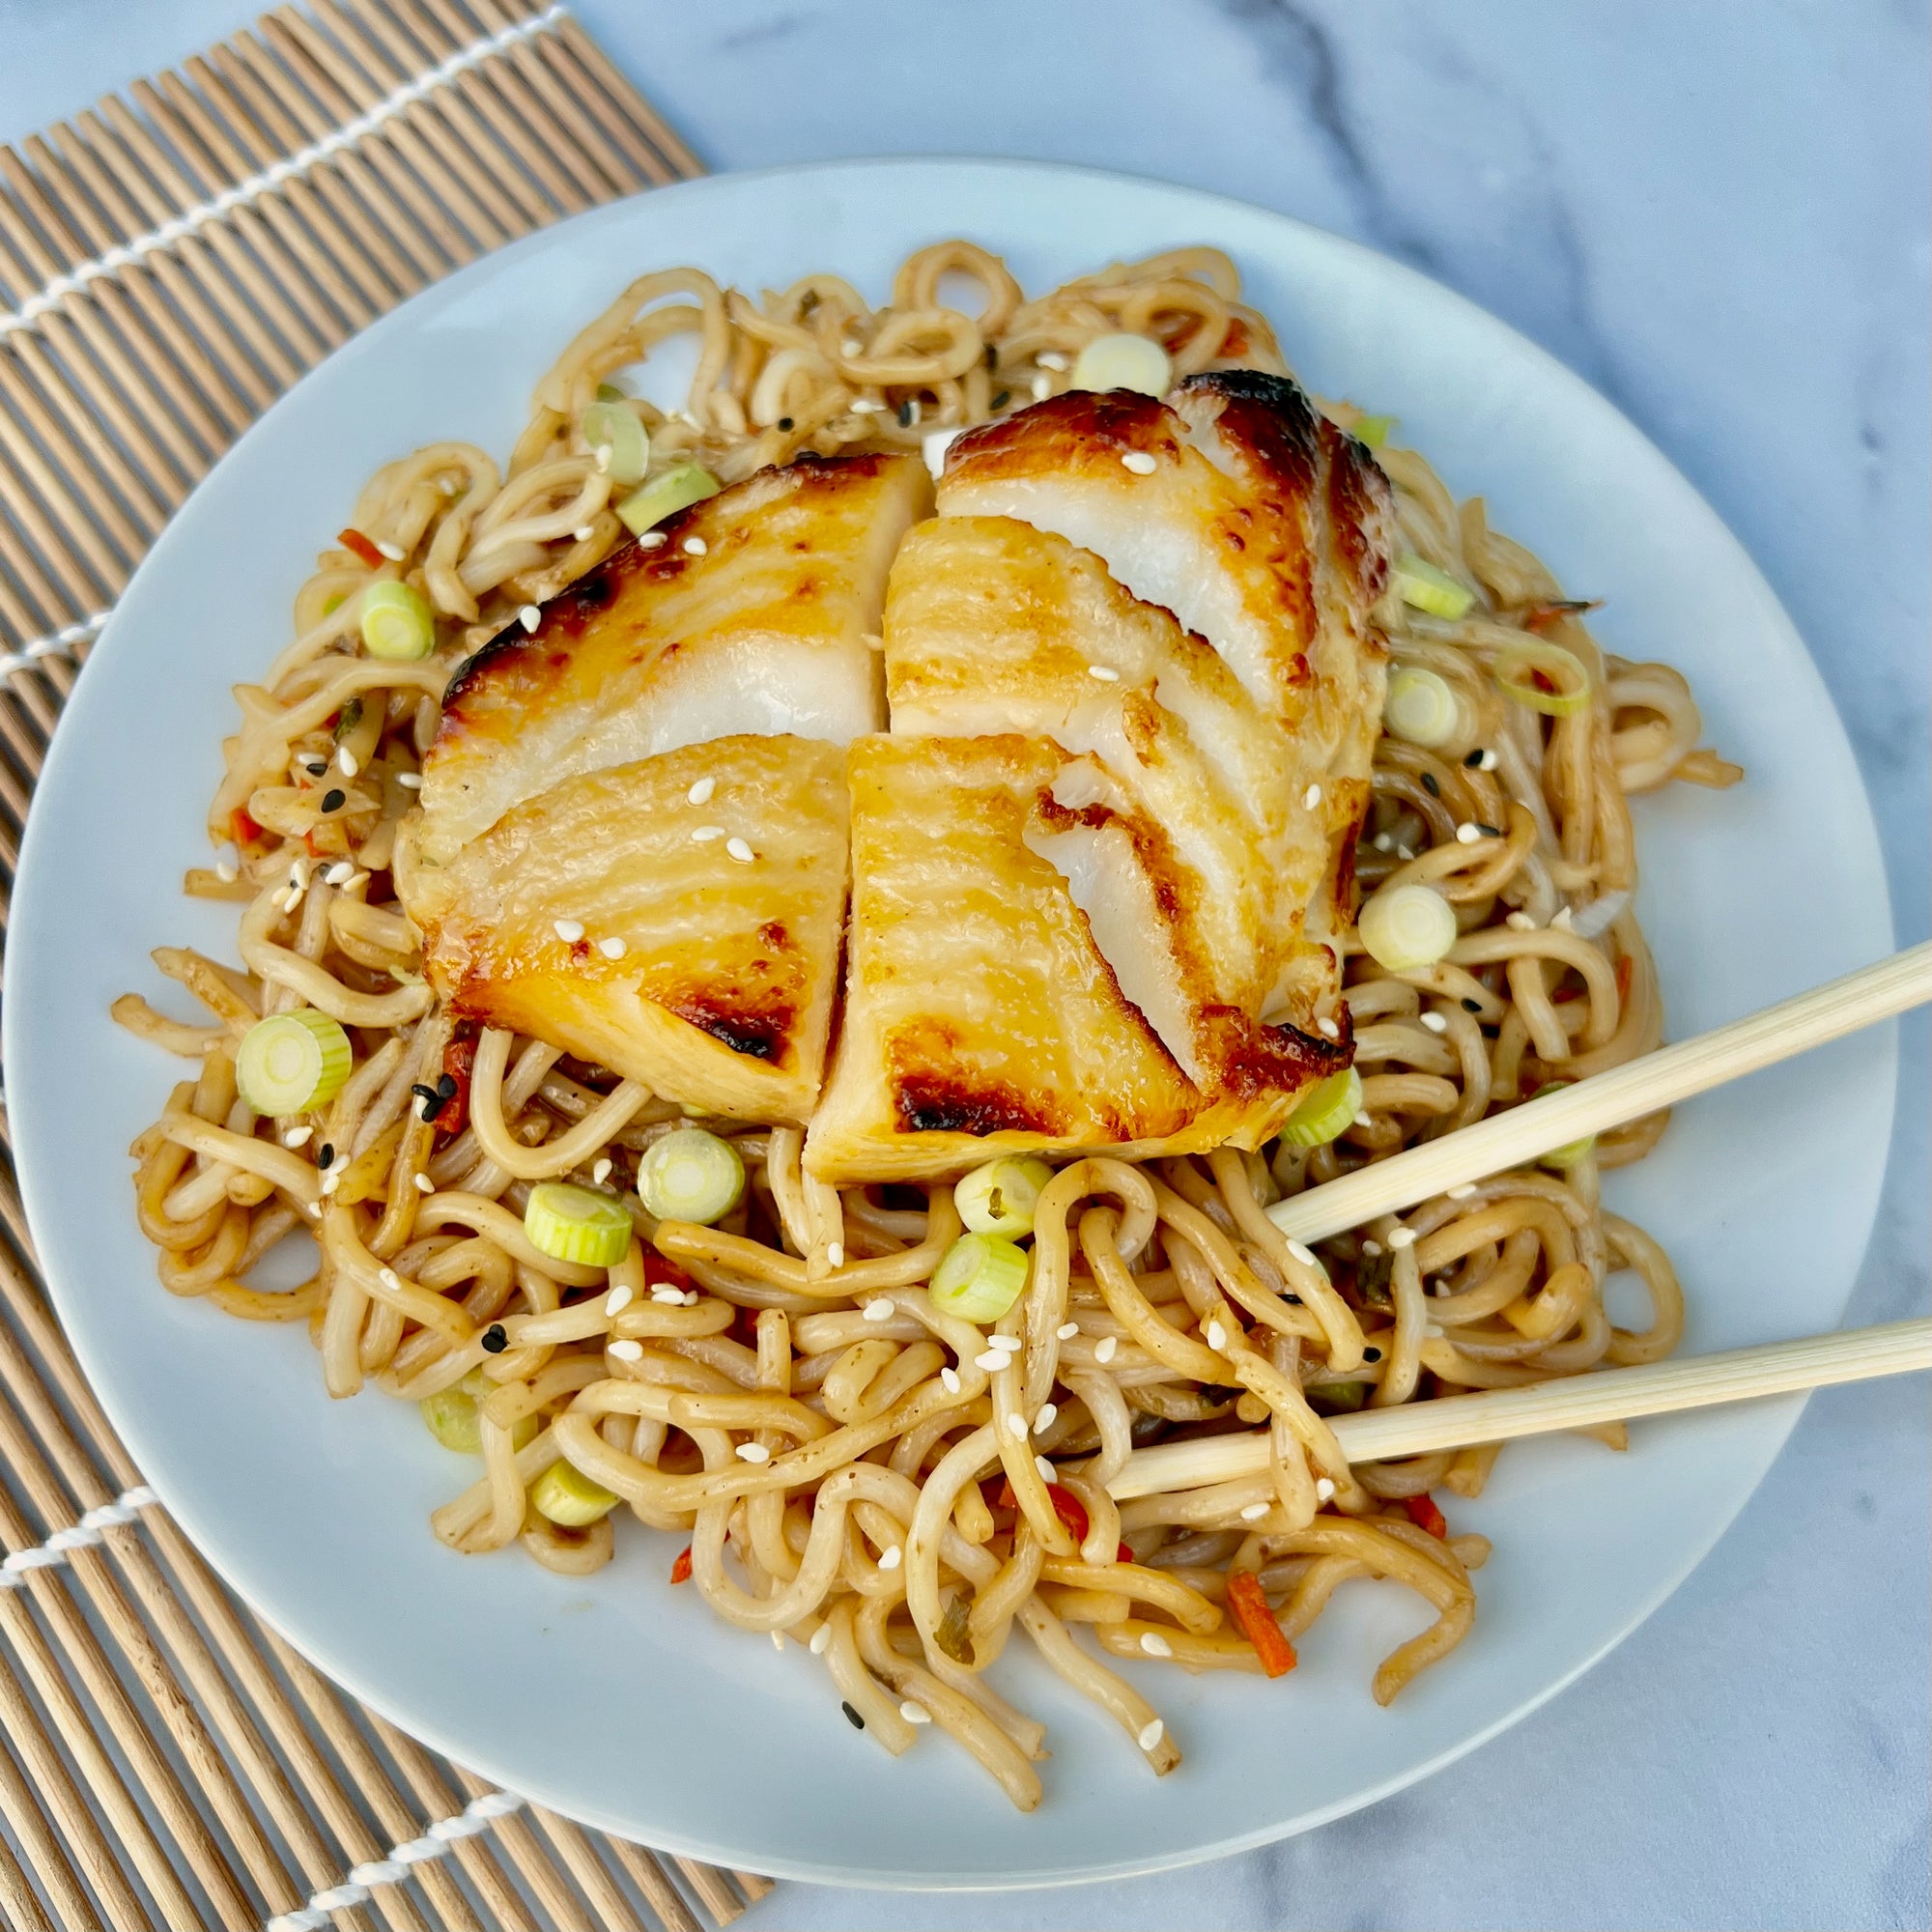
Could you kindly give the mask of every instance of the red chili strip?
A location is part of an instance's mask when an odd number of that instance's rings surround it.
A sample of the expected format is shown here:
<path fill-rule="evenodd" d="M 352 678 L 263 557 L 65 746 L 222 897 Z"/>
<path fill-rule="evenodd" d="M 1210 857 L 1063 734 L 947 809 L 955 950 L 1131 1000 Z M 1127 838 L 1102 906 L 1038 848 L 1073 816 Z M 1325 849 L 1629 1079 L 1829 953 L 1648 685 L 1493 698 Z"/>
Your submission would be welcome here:
<path fill-rule="evenodd" d="M 690 1579 L 693 1572 L 693 1554 L 691 1547 L 687 1546 L 675 1560 L 670 1572 L 669 1579 L 672 1585 L 682 1584 Z"/>
<path fill-rule="evenodd" d="M 338 533 L 338 542 L 353 553 L 372 570 L 381 570 L 386 561 L 381 551 L 371 539 L 354 527 L 346 527 Z"/>
<path fill-rule="evenodd" d="M 1447 1540 L 1447 1521 L 1430 1494 L 1424 1494 L 1405 1499 L 1405 1508 L 1412 1522 L 1439 1540 Z"/>

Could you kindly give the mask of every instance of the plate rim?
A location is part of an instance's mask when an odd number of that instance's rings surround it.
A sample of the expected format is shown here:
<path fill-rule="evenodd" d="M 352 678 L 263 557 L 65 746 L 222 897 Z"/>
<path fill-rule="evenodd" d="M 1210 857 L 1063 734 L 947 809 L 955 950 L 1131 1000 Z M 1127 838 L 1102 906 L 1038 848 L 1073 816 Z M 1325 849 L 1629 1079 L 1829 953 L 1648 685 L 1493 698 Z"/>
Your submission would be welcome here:
<path fill-rule="evenodd" d="M 1883 881 L 1888 879 L 1868 786 L 1810 646 L 1740 538 L 1668 454 L 1587 378 L 1505 320 L 1431 275 L 1358 240 L 1236 196 L 1130 171 L 1019 156 L 941 154 L 864 156 L 698 176 L 593 207 L 483 255 L 406 298 L 305 372 L 246 427 L 178 506 L 124 585 L 83 668 L 105 651 L 119 661 L 122 632 L 138 635 L 144 581 L 176 542 L 188 505 L 273 433 L 278 417 L 339 364 L 371 354 L 436 307 L 482 287 L 524 251 L 535 253 L 566 231 L 586 233 L 664 195 L 695 201 L 765 182 L 923 168 L 1085 180 L 1184 198 L 1207 209 L 1232 210 L 1367 262 L 1507 336 L 1517 354 L 1531 360 L 1635 442 L 1675 478 L 1787 632 L 1847 752 L 1847 761 Z M 1759 1489 L 1804 1409 L 1804 1397 L 1758 1406 L 1783 1414 L 1764 1467 L 1613 1632 L 1567 1668 L 1456 1743 L 1362 1789 L 1289 1819 L 1186 1848 L 1000 1880 L 979 1872 L 893 1871 L 752 1855 L 748 1862 L 775 1878 L 898 1891 L 1045 1889 L 1172 1870 L 1272 1844 L 1365 1808 L 1446 1768 L 1517 1723 L 1568 1688 L 1646 1622 L 1702 1562 Z M 40 1231 L 55 1225 L 51 1181 L 28 1122 L 39 1109 L 31 1080 L 22 1088 L 8 1086 L 25 1097 L 14 1131 L 14 1158 L 22 1202 L 61 1330 L 117 1435 L 147 1477 L 170 1460 L 116 1413 L 103 1390 L 115 1377 L 99 1375 L 86 1321 L 71 1322 L 69 1309 L 84 1305 L 85 1289 L 70 1292 Z M 439 1725 L 355 1686 L 354 1669 L 339 1667 L 327 1641 L 295 1644 L 338 1688 L 432 1747 L 536 1803 L 554 1803 L 507 1775 L 495 1752 L 446 1738 Z M 162 1482 L 160 1501 L 221 1579 L 270 1629 L 284 1633 L 245 1576 L 211 1551 L 227 1542 L 218 1523 L 205 1524 L 193 1502 L 181 1508 Z M 12 934 L 16 949 L 43 871 L 54 865 L 45 812 L 29 811 L 16 868 Z M 36 801 L 72 756 L 73 716 L 85 722 L 99 682 L 81 676 L 61 717 L 35 787 Z M 648 1828 L 651 1848 L 723 1864 L 748 1864 L 746 1851 L 697 1835 Z M 1884 1034 L 1887 1149 L 1895 1140 L 1899 1052 L 1895 1022 Z M 594 1829 L 634 1837 L 638 1822 L 575 1800 L 554 1807 Z M 0 1007 L 0 1049 L 11 1074 L 24 1019 L 18 996 Z M 1888 892 L 1873 906 L 1889 945 L 1896 946 L 1896 915 Z M 1877 1232 L 1876 1208 L 1860 1244 L 1861 1263 Z"/>

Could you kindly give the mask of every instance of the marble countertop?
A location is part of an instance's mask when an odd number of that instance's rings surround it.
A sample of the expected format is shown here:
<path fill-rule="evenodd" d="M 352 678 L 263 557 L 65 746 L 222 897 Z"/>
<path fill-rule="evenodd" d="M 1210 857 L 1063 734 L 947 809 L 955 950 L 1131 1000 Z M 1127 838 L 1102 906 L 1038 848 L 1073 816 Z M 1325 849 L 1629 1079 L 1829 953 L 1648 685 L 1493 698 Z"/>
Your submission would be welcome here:
<path fill-rule="evenodd" d="M 577 0 L 583 20 L 716 170 L 862 153 L 986 153 L 1071 160 L 1175 179 L 1277 208 L 1403 258 L 1499 314 L 1597 384 L 1674 459 L 1745 541 L 1805 635 L 1848 726 L 1882 826 L 1901 941 L 1926 934 L 1928 895 L 1928 285 L 1932 283 L 1925 10 L 1908 0 L 1709 0 L 1688 9 L 1654 0 L 1463 0 L 1454 9 L 1398 0 L 944 0 L 898 8 L 842 0 L 720 0 L 688 8 Z M 1920 1926 L 1928 1921 L 1928 1409 L 1918 1380 L 1816 1397 L 1770 1478 L 1706 1563 L 1640 1631 L 1563 1696 L 1441 1776 L 1346 1820 L 1264 1852 L 1168 1877 L 1072 1891 L 919 1898 L 786 1885 L 746 1921 L 760 1927 L 1436 1926 Z M 0 136 L 10 140 L 222 35 L 246 12 L 234 0 L 0 0 Z M 1864 1322 L 1924 1311 L 1928 1302 L 1927 1025 L 1909 1023 L 1885 1207 L 1850 1316 Z"/>

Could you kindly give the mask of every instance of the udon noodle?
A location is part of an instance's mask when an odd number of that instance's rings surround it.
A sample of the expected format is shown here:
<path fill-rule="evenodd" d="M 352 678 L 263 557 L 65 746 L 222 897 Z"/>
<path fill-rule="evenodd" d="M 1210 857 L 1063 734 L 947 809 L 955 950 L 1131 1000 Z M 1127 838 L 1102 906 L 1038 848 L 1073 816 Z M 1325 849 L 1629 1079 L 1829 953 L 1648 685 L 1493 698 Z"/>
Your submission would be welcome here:
<path fill-rule="evenodd" d="M 187 892 L 240 908 L 239 969 L 175 947 L 154 956 L 208 1011 L 185 1024 L 128 994 L 115 1017 L 197 1066 L 134 1146 L 137 1209 L 167 1289 L 248 1320 L 306 1323 L 331 1396 L 474 1391 L 480 1474 L 434 1515 L 434 1533 L 461 1552 L 521 1547 L 549 1570 L 582 1576 L 608 1562 L 621 1517 L 666 1534 L 666 1560 L 729 1623 L 809 1650 L 853 1721 L 896 1754 L 930 1721 L 968 1749 L 1021 1807 L 1037 1803 L 1044 1725 L 1002 1697 L 989 1671 L 1016 1630 L 1165 1773 L 1180 1753 L 1141 1689 L 1101 1658 L 1258 1673 L 1264 1659 L 1229 1602 L 1259 1584 L 1287 1639 L 1300 1639 L 1347 1580 L 1382 1577 L 1413 1591 L 1431 1618 L 1375 1675 L 1382 1704 L 1469 1631 L 1484 1538 L 1448 1534 L 1431 1492 L 1476 1496 L 1495 1446 L 1350 1467 L 1327 1415 L 1662 1357 L 1682 1331 L 1682 1295 L 1663 1250 L 1600 1200 L 1600 1174 L 1651 1151 L 1662 1116 L 1604 1134 L 1564 1167 L 1514 1171 L 1305 1250 L 1272 1227 L 1268 1203 L 1656 1046 L 1663 1029 L 1656 974 L 1637 923 L 1631 795 L 1677 781 L 1730 784 L 1676 671 L 1604 655 L 1551 574 L 1403 447 L 1378 451 L 1397 489 L 1403 544 L 1475 592 L 1457 621 L 1388 602 L 1393 658 L 1437 671 L 1462 696 L 1466 730 L 1437 751 L 1383 737 L 1357 867 L 1364 885 L 1425 880 L 1456 907 L 1462 937 L 1436 966 L 1389 974 L 1355 945 L 1346 963 L 1363 1111 L 1332 1145 L 1144 1163 L 1087 1157 L 1063 1167 L 1039 1202 L 1029 1288 L 990 1334 L 935 1309 L 922 1288 L 959 1228 L 950 1185 L 829 1188 L 803 1171 L 798 1128 L 713 1120 L 750 1170 L 746 1199 L 719 1228 L 651 1222 L 632 1187 L 639 1158 L 683 1110 L 536 1038 L 467 1035 L 427 987 L 387 871 L 452 671 L 469 654 L 622 542 L 611 480 L 578 427 L 586 403 L 618 398 L 649 430 L 652 469 L 693 455 L 727 482 L 803 452 L 904 446 L 1063 390 L 1082 344 L 1115 329 L 1158 337 L 1180 376 L 1215 366 L 1284 367 L 1225 256 L 1194 248 L 1102 271 L 1029 300 L 996 256 L 955 241 L 908 258 L 883 309 L 830 273 L 752 298 L 688 268 L 643 276 L 576 338 L 543 381 L 507 466 L 469 442 L 440 442 L 381 469 L 295 601 L 294 639 L 241 700 L 208 829 L 234 856 L 187 874 Z M 319 1116 L 260 1120 L 237 1092 L 236 1045 L 257 1018 L 305 1004 L 349 1029 L 355 1071 Z M 1116 1504 L 1106 1487 L 1137 1443 L 1264 1423 L 1271 1467 L 1252 1481 Z M 554 1261 L 528 1240 L 520 1213 L 530 1183 L 553 1176 L 622 1192 L 637 1236 L 609 1272 Z M 371 574 L 418 586 L 439 618 L 436 655 L 406 665 L 362 655 L 354 616 Z M 1509 698 L 1492 670 L 1529 638 L 1557 641 L 1588 669 L 1592 701 L 1559 718 Z M 528 1489 L 559 1458 L 620 1498 L 622 1510 L 573 1531 L 528 1508 Z M 674 336 L 696 345 L 688 400 L 668 412 L 630 395 L 624 377 Z M 309 1278 L 289 1292 L 253 1284 L 258 1264 L 301 1232 L 315 1236 Z M 1641 1282 L 1648 1321 L 1617 1326 L 1604 1288 L 1621 1270 Z"/>

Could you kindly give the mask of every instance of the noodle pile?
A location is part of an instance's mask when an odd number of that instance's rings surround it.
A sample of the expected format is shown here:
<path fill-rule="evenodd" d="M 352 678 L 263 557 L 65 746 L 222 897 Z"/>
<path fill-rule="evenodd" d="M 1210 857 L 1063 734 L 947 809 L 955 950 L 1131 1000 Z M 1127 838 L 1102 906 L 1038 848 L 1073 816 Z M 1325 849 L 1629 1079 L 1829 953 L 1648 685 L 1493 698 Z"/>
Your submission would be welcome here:
<path fill-rule="evenodd" d="M 1350 1467 L 1326 1415 L 1663 1357 L 1682 1332 L 1682 1294 L 1662 1249 L 1600 1203 L 1600 1174 L 1650 1151 L 1662 1115 L 1603 1135 L 1566 1169 L 1512 1172 L 1306 1249 L 1266 1219 L 1268 1203 L 1656 1046 L 1662 1024 L 1656 976 L 1631 903 L 1637 873 L 1628 796 L 1679 780 L 1725 785 L 1740 774 L 1697 747 L 1698 712 L 1677 672 L 1604 656 L 1549 574 L 1405 449 L 1378 451 L 1397 490 L 1403 545 L 1476 592 L 1459 620 L 1388 602 L 1393 659 L 1437 671 L 1462 696 L 1466 738 L 1433 751 L 1384 736 L 1357 864 L 1362 883 L 1427 881 L 1455 906 L 1463 933 L 1443 961 L 1388 974 L 1353 942 L 1345 971 L 1364 1095 L 1357 1122 L 1327 1147 L 1132 1163 L 1089 1157 L 1062 1168 L 1039 1201 L 1028 1290 L 991 1332 L 936 1310 L 922 1288 L 960 1229 L 950 1185 L 829 1188 L 802 1171 L 800 1129 L 715 1120 L 750 1171 L 746 1198 L 717 1229 L 650 1221 L 634 1191 L 637 1161 L 685 1112 L 538 1039 L 465 1032 L 434 1000 L 387 872 L 447 682 L 465 657 L 621 543 L 611 481 L 578 427 L 585 404 L 621 396 L 650 433 L 652 469 L 693 456 L 728 482 L 804 452 L 903 446 L 1061 391 L 1083 342 L 1121 329 L 1160 338 L 1177 371 L 1284 365 L 1225 256 L 1195 248 L 1103 271 L 1029 301 L 996 257 L 955 241 L 910 257 L 881 310 L 828 274 L 752 299 L 688 268 L 642 277 L 575 340 L 544 381 L 506 470 L 472 444 L 438 443 L 379 470 L 296 601 L 295 639 L 241 702 L 209 828 L 234 860 L 188 873 L 187 891 L 241 907 L 240 971 L 180 948 L 154 956 L 209 1012 L 187 1025 L 126 995 L 115 1017 L 198 1067 L 134 1146 L 137 1208 L 166 1288 L 249 1320 L 306 1322 L 333 1397 L 373 1386 L 406 1401 L 476 1386 L 481 1476 L 434 1516 L 435 1534 L 467 1553 L 518 1544 L 546 1568 L 581 1576 L 610 1560 L 615 1518 L 565 1530 L 527 1506 L 528 1488 L 560 1458 L 688 1550 L 675 1567 L 729 1623 L 809 1645 L 854 1720 L 895 1754 L 931 1722 L 964 1745 L 1022 1808 L 1037 1804 L 1044 1726 L 1002 1698 L 987 1672 L 1017 1630 L 1165 1773 L 1181 1755 L 1150 1703 L 1100 1656 L 1261 1672 L 1243 1605 L 1256 1582 L 1291 1642 L 1357 1577 L 1406 1584 L 1433 1619 L 1380 1665 L 1373 1690 L 1382 1704 L 1468 1632 L 1485 1539 L 1448 1533 L 1429 1492 L 1479 1493 L 1495 1446 Z M 317 1115 L 259 1120 L 236 1090 L 236 1045 L 257 1018 L 307 1004 L 350 1030 L 355 1071 Z M 1137 1444 L 1264 1423 L 1272 1454 L 1264 1475 L 1117 1506 L 1105 1487 Z M 609 1272 L 552 1260 L 524 1232 L 528 1186 L 550 1177 L 623 1192 L 637 1236 Z M 419 587 L 439 618 L 436 655 L 404 665 L 361 654 L 355 613 L 373 574 Z M 1561 643 L 1590 673 L 1591 702 L 1556 718 L 1505 696 L 1492 669 L 1528 638 Z M 611 385 L 672 335 L 696 337 L 697 363 L 686 407 L 668 413 Z M 257 1264 L 299 1230 L 315 1236 L 316 1271 L 291 1293 L 250 1286 Z M 1641 1279 L 1649 1325 L 1615 1327 L 1604 1286 L 1620 1269 Z M 978 284 L 977 314 L 942 297 L 962 276 Z"/>

